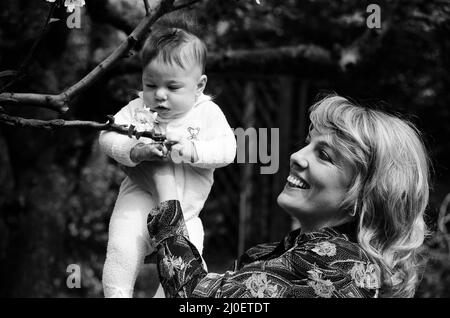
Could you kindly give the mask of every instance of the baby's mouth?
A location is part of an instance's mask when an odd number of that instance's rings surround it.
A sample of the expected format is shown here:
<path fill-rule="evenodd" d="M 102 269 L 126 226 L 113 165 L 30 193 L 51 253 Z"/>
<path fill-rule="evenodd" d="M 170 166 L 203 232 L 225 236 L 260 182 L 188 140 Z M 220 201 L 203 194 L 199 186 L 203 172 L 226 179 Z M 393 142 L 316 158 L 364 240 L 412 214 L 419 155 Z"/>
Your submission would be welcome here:
<path fill-rule="evenodd" d="M 157 106 L 153 108 L 154 111 L 159 112 L 166 112 L 170 110 L 170 109 L 164 106 Z"/>

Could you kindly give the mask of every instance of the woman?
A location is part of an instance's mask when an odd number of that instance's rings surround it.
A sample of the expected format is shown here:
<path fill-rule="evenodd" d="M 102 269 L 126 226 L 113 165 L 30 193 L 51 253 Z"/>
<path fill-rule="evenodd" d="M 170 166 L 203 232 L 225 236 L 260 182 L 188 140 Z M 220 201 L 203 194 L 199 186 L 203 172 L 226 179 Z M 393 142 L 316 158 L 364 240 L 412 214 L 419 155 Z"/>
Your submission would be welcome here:
<path fill-rule="evenodd" d="M 147 180 L 157 187 L 161 204 L 149 214 L 148 228 L 157 250 L 157 263 L 162 284 L 167 297 L 412 297 L 419 280 L 419 252 L 426 233 L 424 212 L 428 202 L 429 188 L 428 184 L 429 172 L 426 151 L 419 134 L 412 124 L 388 114 L 354 105 L 343 97 L 330 96 L 312 106 L 310 112 L 311 126 L 306 146 L 290 156 L 290 171 L 285 188 L 278 197 L 278 204 L 299 221 L 301 228 L 288 234 L 284 240 L 276 244 L 262 244 L 250 249 L 236 261 L 234 270 L 221 274 L 207 273 L 202 266 L 200 255 L 189 241 L 174 185 L 173 174 L 169 166 L 163 164 L 152 171 Z"/>

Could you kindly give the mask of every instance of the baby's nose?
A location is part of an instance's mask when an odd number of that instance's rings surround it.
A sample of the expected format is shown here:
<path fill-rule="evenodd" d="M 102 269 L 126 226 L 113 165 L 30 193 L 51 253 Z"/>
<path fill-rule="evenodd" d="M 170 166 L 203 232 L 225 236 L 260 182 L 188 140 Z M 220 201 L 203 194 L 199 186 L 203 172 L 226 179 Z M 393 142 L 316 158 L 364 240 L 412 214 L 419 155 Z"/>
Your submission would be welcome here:
<path fill-rule="evenodd" d="M 155 98 L 159 100 L 163 100 L 166 99 L 167 95 L 165 91 L 165 90 L 160 88 L 155 91 Z"/>

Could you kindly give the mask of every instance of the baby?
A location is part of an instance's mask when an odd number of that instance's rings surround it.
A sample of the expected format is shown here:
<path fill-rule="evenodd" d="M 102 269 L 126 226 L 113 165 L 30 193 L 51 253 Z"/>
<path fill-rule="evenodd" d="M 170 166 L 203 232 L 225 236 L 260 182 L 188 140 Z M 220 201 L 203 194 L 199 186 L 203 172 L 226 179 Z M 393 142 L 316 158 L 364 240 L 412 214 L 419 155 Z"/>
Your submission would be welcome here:
<path fill-rule="evenodd" d="M 178 193 L 183 211 L 190 240 L 202 254 L 204 233 L 199 214 L 204 205 L 212 186 L 214 169 L 225 166 L 234 161 L 236 153 L 236 141 L 233 132 L 220 108 L 208 96 L 203 94 L 208 79 L 204 72 L 206 61 L 206 46 L 190 29 L 189 25 L 183 21 L 167 21 L 163 19 L 153 29 L 142 50 L 143 71 L 142 76 L 143 92 L 115 115 L 115 123 L 122 125 L 135 126 L 137 130 L 154 130 L 166 135 L 169 147 L 164 143 L 157 143 L 152 139 L 144 137 L 137 139 L 111 131 L 102 131 L 98 140 L 102 151 L 123 165 L 144 171 L 146 166 L 157 160 L 169 161 L 175 172 Z M 102 277 L 105 297 L 132 297 L 135 282 L 146 255 L 152 252 L 147 226 L 147 215 L 157 203 L 157 194 L 154 189 L 144 189 L 128 176 L 122 182 L 110 221 L 107 254 Z"/>

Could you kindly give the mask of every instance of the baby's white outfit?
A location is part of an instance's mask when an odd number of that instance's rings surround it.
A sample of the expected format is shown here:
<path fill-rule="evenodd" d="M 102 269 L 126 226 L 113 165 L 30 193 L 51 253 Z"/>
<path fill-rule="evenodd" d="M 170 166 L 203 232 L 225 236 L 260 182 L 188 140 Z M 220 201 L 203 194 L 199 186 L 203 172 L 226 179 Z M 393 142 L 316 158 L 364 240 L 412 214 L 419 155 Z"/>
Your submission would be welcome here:
<path fill-rule="evenodd" d="M 212 187 L 214 169 L 226 166 L 234 160 L 236 153 L 236 141 L 233 132 L 220 108 L 207 95 L 201 95 L 192 109 L 182 117 L 160 124 L 165 131 L 181 134 L 191 140 L 195 145 L 199 161 L 192 163 L 173 164 L 178 196 L 183 212 L 190 240 L 201 254 L 203 249 L 204 230 L 199 215 Z M 127 176 L 121 184 L 117 200 L 109 223 L 109 235 L 106 260 L 104 266 L 102 279 L 105 297 L 132 297 L 135 282 L 146 255 L 152 252 L 147 226 L 147 216 L 150 211 L 157 203 L 152 194 L 155 189 L 142 189 Z M 112 131 L 101 131 L 99 138 L 100 146 L 103 152 L 125 166 L 132 167 L 137 166 L 130 158 L 130 150 L 139 142 L 148 143 L 153 141 L 148 138 L 142 137 L 138 140 Z M 142 93 L 139 98 L 133 100 L 114 116 L 116 125 L 139 125 L 136 120 L 142 112 L 149 111 L 143 103 Z"/>

